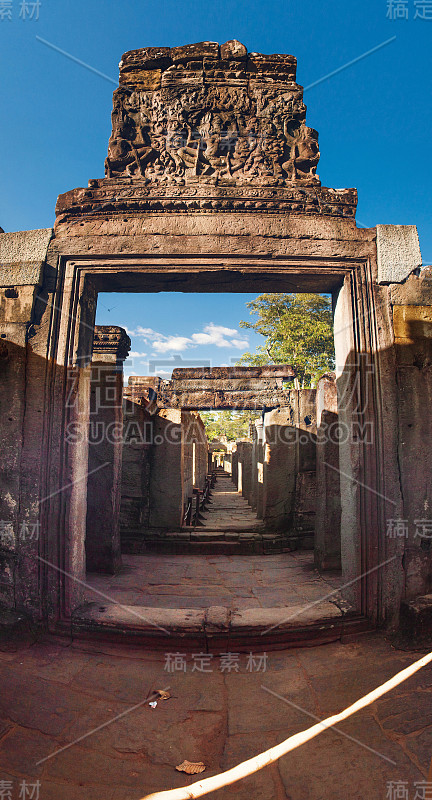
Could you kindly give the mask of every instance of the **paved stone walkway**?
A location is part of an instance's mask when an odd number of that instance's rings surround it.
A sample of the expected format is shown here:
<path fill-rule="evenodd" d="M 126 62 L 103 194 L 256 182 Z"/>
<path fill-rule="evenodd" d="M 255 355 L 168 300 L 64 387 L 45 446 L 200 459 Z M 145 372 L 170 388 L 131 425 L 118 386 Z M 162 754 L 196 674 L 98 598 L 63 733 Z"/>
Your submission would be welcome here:
<path fill-rule="evenodd" d="M 342 582 L 339 573 L 325 573 L 325 577 L 320 576 L 313 566 L 313 554 L 309 551 L 296 551 L 277 555 L 251 556 L 157 555 L 122 555 L 123 565 L 120 572 L 113 576 L 90 574 L 87 579 L 90 586 L 112 597 L 113 601 L 123 604 L 165 608 L 207 608 L 211 606 L 223 606 L 231 610 L 293 606 L 312 603 L 327 595 Z M 89 601 L 98 600 L 97 595 L 88 590 L 85 597 Z M 319 617 L 319 603 L 315 608 Z"/>
<path fill-rule="evenodd" d="M 203 516 L 203 527 L 213 531 L 224 530 L 243 530 L 250 531 L 260 528 L 262 524 L 246 500 L 237 490 L 228 474 L 219 473 L 215 486 L 212 491 L 211 500 L 206 511 Z"/>
<path fill-rule="evenodd" d="M 309 727 L 315 720 L 336 713 L 417 659 L 422 654 L 396 651 L 379 635 L 368 635 L 353 643 L 337 643 L 316 647 L 268 653 L 267 661 L 248 664 L 246 654 L 231 654 L 231 669 L 226 668 L 217 653 L 207 661 L 188 655 L 181 671 L 168 672 L 169 655 L 137 649 L 75 641 L 48 639 L 29 645 L 0 644 L 0 778 L 11 791 L 2 797 L 19 800 L 24 779 L 30 787 L 40 780 L 39 793 L 24 795 L 40 800 L 137 800 L 152 792 L 187 785 L 197 780 L 174 770 L 185 759 L 204 762 L 208 767 L 201 777 L 215 775 Z M 210 800 L 383 800 L 426 796 L 414 784 L 426 780 L 432 753 L 432 670 L 428 667 L 369 708 L 339 726 L 339 733 L 328 731 L 254 776 L 208 796 Z M 154 690 L 169 687 L 172 697 L 151 709 L 145 700 Z M 395 794 L 398 784 L 406 793 Z"/>

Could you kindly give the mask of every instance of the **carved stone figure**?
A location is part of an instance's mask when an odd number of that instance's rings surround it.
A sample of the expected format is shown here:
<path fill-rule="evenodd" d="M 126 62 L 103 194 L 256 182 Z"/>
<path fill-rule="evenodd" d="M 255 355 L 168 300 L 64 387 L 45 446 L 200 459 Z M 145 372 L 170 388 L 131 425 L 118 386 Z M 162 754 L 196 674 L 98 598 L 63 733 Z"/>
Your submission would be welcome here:
<path fill-rule="evenodd" d="M 249 54 L 241 43 L 233 40 L 220 47 L 214 43 L 202 43 L 179 48 L 145 49 L 125 53 L 120 66 L 120 87 L 114 94 L 113 126 L 106 162 L 107 178 L 130 177 L 154 185 L 170 182 L 190 183 L 200 179 L 221 185 L 234 183 L 283 186 L 292 184 L 319 185 L 316 169 L 319 158 L 317 133 L 305 125 L 306 109 L 302 101 L 302 88 L 295 83 L 296 60 L 291 56 L 269 56 Z"/>
<path fill-rule="evenodd" d="M 296 59 L 290 55 L 249 53 L 240 42 L 233 40 L 220 46 L 212 41 L 171 48 L 145 48 L 127 52 L 120 63 L 119 87 L 113 95 L 112 129 L 105 166 L 105 178 L 91 179 L 87 188 L 79 188 L 60 196 L 57 205 L 58 219 L 105 216 L 107 208 L 122 212 L 145 213 L 156 211 L 188 213 L 249 212 L 262 211 L 279 213 L 314 214 L 354 218 L 357 201 L 356 189 L 336 190 L 322 186 L 316 173 L 319 160 L 318 132 L 307 126 L 303 90 L 296 82 Z"/>

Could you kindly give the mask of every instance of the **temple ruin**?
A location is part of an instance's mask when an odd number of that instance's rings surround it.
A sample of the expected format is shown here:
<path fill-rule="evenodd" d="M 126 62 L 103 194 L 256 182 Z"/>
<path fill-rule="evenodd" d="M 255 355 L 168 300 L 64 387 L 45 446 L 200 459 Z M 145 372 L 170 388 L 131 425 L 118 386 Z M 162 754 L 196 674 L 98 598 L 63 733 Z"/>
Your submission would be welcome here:
<path fill-rule="evenodd" d="M 302 89 L 296 82 L 296 59 L 290 55 L 248 53 L 245 45 L 232 41 L 221 44 L 206 42 L 171 48 L 142 48 L 122 55 L 104 175 L 58 197 L 54 229 L 0 233 L 0 402 L 1 406 L 0 547 L 0 601 L 7 608 L 53 631 L 157 641 L 169 632 L 187 642 L 241 642 L 266 630 L 269 643 L 338 638 L 343 631 L 379 626 L 395 629 L 413 610 L 413 601 L 432 592 L 430 418 L 428 407 L 431 395 L 432 269 L 423 267 L 415 225 L 356 226 L 357 190 L 325 188 L 318 178 L 318 133 L 307 125 Z M 175 370 L 169 382 L 155 376 L 133 377 L 125 387 L 122 366 L 131 346 L 126 331 L 116 326 L 94 326 L 98 292 L 323 292 L 332 294 L 337 371 L 322 377 L 314 390 L 295 389 L 291 365 L 262 368 Z M 289 602 L 276 608 L 231 610 L 222 605 L 196 610 L 141 608 L 140 613 L 88 598 L 85 576 L 117 574 L 124 554 L 160 552 L 181 558 L 183 552 L 225 552 L 243 554 L 285 553 L 303 547 L 319 571 L 340 570 L 345 604 L 312 619 L 289 621 Z M 218 463 L 209 448 L 199 410 L 240 408 L 259 411 L 249 438 L 221 451 Z M 256 522 L 248 531 L 218 529 L 208 513 L 222 469 L 227 502 L 254 513 Z"/>

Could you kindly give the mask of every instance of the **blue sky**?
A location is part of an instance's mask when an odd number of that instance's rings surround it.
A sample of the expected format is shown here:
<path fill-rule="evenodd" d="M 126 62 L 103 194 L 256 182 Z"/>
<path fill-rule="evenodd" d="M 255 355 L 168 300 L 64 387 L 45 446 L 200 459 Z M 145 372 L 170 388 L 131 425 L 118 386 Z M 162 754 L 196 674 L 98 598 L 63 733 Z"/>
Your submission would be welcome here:
<path fill-rule="evenodd" d="M 246 305 L 255 295 L 240 293 L 221 294 L 162 293 L 149 295 L 137 294 L 130 295 L 104 294 L 99 296 L 97 321 L 102 324 L 124 324 L 132 340 L 131 353 L 124 366 L 125 376 L 151 374 L 167 377 L 171 374 L 173 360 L 176 359 L 174 366 L 233 366 L 241 354 L 248 350 L 253 350 L 264 341 L 262 337 L 239 326 L 240 319 L 251 319 Z M 132 326 L 128 319 L 141 320 Z"/>
<path fill-rule="evenodd" d="M 0 22 L 2 186 L 0 194 L 0 225 L 8 231 L 52 226 L 57 195 L 102 175 L 111 124 L 112 93 L 118 78 L 118 63 L 124 51 L 150 45 L 176 45 L 206 40 L 223 42 L 234 37 L 244 42 L 250 51 L 292 53 L 298 58 L 298 82 L 306 87 L 319 81 L 305 92 L 309 125 L 319 130 L 321 158 L 318 170 L 323 185 L 338 188 L 356 186 L 359 192 L 358 223 L 369 227 L 378 223 L 414 224 L 418 226 L 424 264 L 432 264 L 432 229 L 430 214 L 432 104 L 431 99 L 432 46 L 432 3 L 425 0 L 362 0 L 333 0 L 322 4 L 314 0 L 219 0 L 216 4 L 137 0 L 42 0 L 38 8 L 30 1 L 23 12 L 22 0 L 0 1 Z M 245 301 L 251 297 L 239 294 L 217 299 L 217 295 L 183 296 L 100 296 L 98 323 L 125 324 L 132 330 L 151 329 L 156 334 L 133 336 L 133 352 L 148 352 L 229 363 L 242 351 L 232 341 L 246 338 L 237 323 L 246 316 Z M 41 42 L 38 36 L 108 76 L 103 78 Z M 324 81 L 320 79 L 394 37 L 392 41 Z M 173 336 L 188 340 L 181 350 L 165 351 L 163 343 Z M 215 325 L 237 332 L 224 334 Z M 251 348 L 257 342 L 249 337 Z"/>

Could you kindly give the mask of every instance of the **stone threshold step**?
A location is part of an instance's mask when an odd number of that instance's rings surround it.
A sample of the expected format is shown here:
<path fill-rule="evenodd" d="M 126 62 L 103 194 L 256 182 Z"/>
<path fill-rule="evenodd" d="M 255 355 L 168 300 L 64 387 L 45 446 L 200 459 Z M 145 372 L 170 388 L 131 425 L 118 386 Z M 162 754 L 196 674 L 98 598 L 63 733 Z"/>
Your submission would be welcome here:
<path fill-rule="evenodd" d="M 291 552 L 302 547 L 295 538 L 291 540 L 281 539 L 268 539 L 252 537 L 233 536 L 229 538 L 218 539 L 213 537 L 192 539 L 180 539 L 176 537 L 159 539 L 131 540 L 122 542 L 122 553 L 131 555 L 136 554 L 152 553 L 176 555 L 265 555 L 272 555 Z"/>
<path fill-rule="evenodd" d="M 56 626 L 56 632 L 61 631 L 82 638 L 102 638 L 128 643 L 132 641 L 157 648 L 178 646 L 187 647 L 205 647 L 207 651 L 217 648 L 251 650 L 279 649 L 283 647 L 319 644 L 337 640 L 346 635 L 374 630 L 372 624 L 359 614 L 352 612 L 343 613 L 335 604 L 324 601 L 312 608 L 303 605 L 280 608 L 248 609 L 241 611 L 231 611 L 227 608 L 214 606 L 203 609 L 186 609 L 127 606 L 111 603 L 88 603 L 76 610 L 71 620 L 64 620 Z"/>
<path fill-rule="evenodd" d="M 211 532 L 227 532 L 234 531 L 240 533 L 257 533 L 262 535 L 268 532 L 263 525 L 254 526 L 253 524 L 249 525 L 242 524 L 222 525 L 216 525 L 206 526 L 205 524 L 199 523 L 198 525 L 190 526 L 184 526 L 180 528 L 162 529 L 130 528 L 122 530 L 120 535 L 122 540 L 135 539 L 143 540 L 151 538 L 157 539 L 177 536 L 181 538 L 194 532 L 208 531 Z M 276 531 L 274 535 L 280 535 Z"/>
<path fill-rule="evenodd" d="M 249 540 L 237 540 L 229 541 L 225 540 L 207 541 L 183 541 L 167 540 L 149 541 L 135 549 L 133 547 L 123 548 L 123 552 L 128 554 L 147 553 L 152 553 L 176 555 L 242 555 L 246 556 L 253 555 L 280 554 L 284 552 L 291 552 L 294 548 L 289 545 L 276 545 L 258 540 L 253 539 Z"/>
<path fill-rule="evenodd" d="M 229 531 L 215 531 L 207 532 L 199 530 L 190 533 L 167 536 L 125 537 L 122 541 L 122 552 L 124 547 L 145 545 L 149 543 L 162 543 L 171 542 L 178 543 L 204 541 L 202 542 L 239 541 L 253 541 L 286 543 L 297 542 L 297 537 L 283 537 L 265 536 L 251 532 L 245 532 L 233 530 Z"/>

